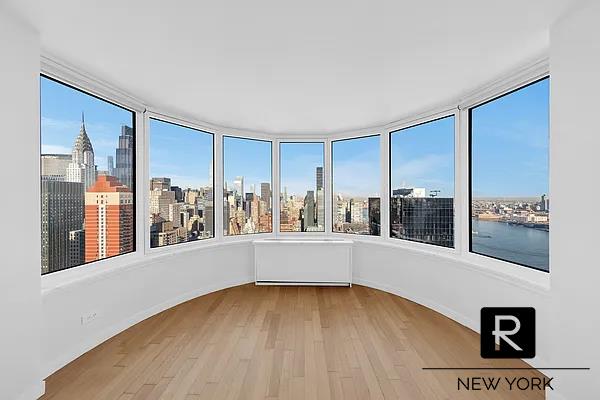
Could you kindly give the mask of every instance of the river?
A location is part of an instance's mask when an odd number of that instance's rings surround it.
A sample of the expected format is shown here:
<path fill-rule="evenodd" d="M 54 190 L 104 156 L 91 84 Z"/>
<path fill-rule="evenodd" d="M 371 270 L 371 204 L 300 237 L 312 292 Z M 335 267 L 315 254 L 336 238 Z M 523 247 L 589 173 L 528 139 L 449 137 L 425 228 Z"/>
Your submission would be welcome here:
<path fill-rule="evenodd" d="M 545 271 L 549 271 L 549 232 L 544 231 L 517 225 L 511 225 L 502 222 L 486 221 L 481 221 L 476 219 L 472 219 L 472 230 L 478 234 L 472 234 L 472 251 L 478 253 L 533 267 Z"/>

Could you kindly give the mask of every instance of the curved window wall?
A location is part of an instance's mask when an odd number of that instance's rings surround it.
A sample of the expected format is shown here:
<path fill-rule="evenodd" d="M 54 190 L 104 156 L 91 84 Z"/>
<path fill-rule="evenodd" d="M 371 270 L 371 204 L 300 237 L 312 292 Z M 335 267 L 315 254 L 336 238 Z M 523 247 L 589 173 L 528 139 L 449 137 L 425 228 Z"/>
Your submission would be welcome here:
<path fill-rule="evenodd" d="M 135 251 L 135 113 L 117 105 L 42 75 L 40 79 L 41 139 L 40 179 L 41 201 L 41 274 L 58 271 L 103 259 Z"/>
<path fill-rule="evenodd" d="M 381 231 L 380 206 L 380 191 L 381 161 L 380 138 L 379 134 L 371 136 L 336 140 L 332 142 L 332 182 L 333 204 L 332 226 L 333 232 L 379 236 Z"/>
<path fill-rule="evenodd" d="M 474 253 L 545 271 L 549 271 L 549 254 L 550 200 L 548 192 L 549 138 L 549 78 L 545 78 L 469 109 L 470 139 L 470 250 Z"/>
<path fill-rule="evenodd" d="M 399 130 L 390 133 L 390 237 L 446 247 L 454 247 L 454 162 L 455 120 L 453 115 Z"/>
<path fill-rule="evenodd" d="M 153 118 L 149 118 L 149 168 L 150 176 L 148 196 L 149 200 L 150 247 L 159 247 L 214 237 L 213 143 L 213 134 Z"/>
<path fill-rule="evenodd" d="M 263 140 L 223 136 L 223 170 L 224 176 L 223 205 L 224 236 L 232 236 L 272 232 L 272 142 Z"/>
<path fill-rule="evenodd" d="M 548 167 L 548 139 L 549 79 L 539 74 L 521 88 L 512 82 L 499 85 L 498 97 L 489 96 L 490 89 L 458 109 L 432 112 L 432 119 L 420 118 L 416 124 L 390 125 L 383 135 L 359 136 L 354 134 L 317 137 L 298 135 L 254 135 L 149 113 L 136 150 L 136 119 L 142 119 L 144 104 L 115 90 L 75 76 L 76 86 L 94 89 L 84 91 L 41 75 L 41 210 L 42 274 L 128 253 L 145 258 L 152 248 L 190 241 L 189 246 L 204 247 L 204 238 L 249 237 L 253 234 L 276 235 L 301 232 L 374 240 L 419 250 L 428 245 L 429 251 L 529 279 L 520 265 L 549 272 L 548 242 L 549 222 Z M 136 151 L 143 156 L 145 186 L 139 193 L 144 195 L 144 208 L 136 200 Z M 223 192 L 223 202 L 214 202 L 214 192 Z M 147 235 L 136 237 L 136 221 L 138 230 L 147 229 Z M 515 231 L 505 240 L 500 231 Z M 108 102 L 113 96 L 120 101 Z"/>

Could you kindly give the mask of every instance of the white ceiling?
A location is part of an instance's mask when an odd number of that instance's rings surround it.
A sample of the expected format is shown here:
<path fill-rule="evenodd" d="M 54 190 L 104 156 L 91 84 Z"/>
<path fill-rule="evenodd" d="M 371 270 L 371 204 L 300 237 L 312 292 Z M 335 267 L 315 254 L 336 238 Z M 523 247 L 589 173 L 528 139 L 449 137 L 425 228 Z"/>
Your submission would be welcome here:
<path fill-rule="evenodd" d="M 484 83 L 515 66 L 544 53 L 549 45 L 549 26 L 578 0 L 429 0 L 413 1 L 391 0 L 302 0 L 187 1 L 181 0 L 42 0 L 38 21 L 43 50 L 144 100 L 149 106 L 224 126 L 274 133 L 286 132 L 323 133 L 383 124 L 449 100 Z"/>

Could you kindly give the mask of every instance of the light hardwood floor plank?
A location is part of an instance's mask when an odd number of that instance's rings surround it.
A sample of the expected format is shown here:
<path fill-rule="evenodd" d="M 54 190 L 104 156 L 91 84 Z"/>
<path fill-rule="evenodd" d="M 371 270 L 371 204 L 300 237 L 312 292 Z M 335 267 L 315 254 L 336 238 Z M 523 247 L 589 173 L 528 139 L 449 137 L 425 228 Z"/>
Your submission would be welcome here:
<path fill-rule="evenodd" d="M 212 293 L 192 300 L 160 313 L 128 329 L 98 346 L 47 378 L 45 400 L 185 400 L 258 399 L 285 400 L 308 399 L 347 400 L 388 399 L 431 400 L 460 399 L 544 399 L 543 391 L 517 392 L 498 391 L 457 392 L 457 377 L 470 375 L 455 371 L 425 371 L 422 367 L 523 367 L 528 365 L 518 360 L 484 360 L 479 357 L 479 335 L 456 322 L 425 307 L 388 293 L 357 285 L 350 288 L 334 287 L 298 287 L 258 286 L 248 284 Z M 524 371 L 503 371 L 504 376 L 544 377 L 537 370 Z M 494 371 L 481 371 L 478 376 L 494 376 Z"/>

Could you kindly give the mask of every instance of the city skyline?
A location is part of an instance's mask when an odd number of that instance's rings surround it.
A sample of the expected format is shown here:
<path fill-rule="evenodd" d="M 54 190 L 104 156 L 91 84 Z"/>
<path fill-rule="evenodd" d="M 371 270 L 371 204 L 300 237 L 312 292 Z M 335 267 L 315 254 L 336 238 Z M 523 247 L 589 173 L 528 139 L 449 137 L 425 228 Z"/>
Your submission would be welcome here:
<path fill-rule="evenodd" d="M 40 157 L 41 205 L 41 274 L 76 266 L 133 251 L 135 247 L 134 229 L 135 209 L 133 188 L 134 146 L 133 113 L 128 111 L 130 119 L 110 133 L 103 132 L 106 138 L 112 138 L 102 143 L 107 148 L 111 143 L 115 146 L 105 150 L 105 170 L 98 169 L 98 158 L 92 138 L 99 136 L 90 132 L 82 110 L 78 129 L 74 128 L 68 135 L 71 147 L 44 149 L 53 153 L 42 153 Z M 42 77 L 42 89 L 48 87 L 68 97 L 68 91 L 75 92 L 73 88 L 57 88 L 55 83 Z M 47 124 L 41 126 L 42 144 L 46 133 Z M 107 104 L 118 114 L 123 109 Z M 57 134 L 57 130 L 49 129 L 49 135 Z M 96 110 L 103 109 L 97 105 Z M 64 129 L 71 126 L 63 125 Z"/>
<path fill-rule="evenodd" d="M 122 126 L 133 127 L 132 112 L 120 107 L 55 81 L 42 75 L 40 79 L 41 113 L 41 154 L 71 154 L 74 139 L 80 129 L 82 111 L 85 115 L 87 133 L 92 144 L 93 142 L 95 163 L 100 171 L 108 170 L 107 156 L 115 156 L 114 150 L 119 146 L 119 135 Z"/>
<path fill-rule="evenodd" d="M 42 175 L 42 265 L 48 272 L 133 250 L 134 127 L 135 113 L 42 77 L 41 135 Z M 223 136 L 224 230 L 227 235 L 272 232 L 272 203 L 281 198 L 280 230 L 324 232 L 325 226 L 325 184 L 331 185 L 333 198 L 331 213 L 334 232 L 378 235 L 380 231 L 381 137 L 374 135 L 332 142 L 331 183 L 325 175 L 325 142 L 280 142 L 279 160 L 272 160 L 273 141 Z M 541 235 L 549 229 L 549 202 L 547 173 L 548 83 L 546 79 L 472 109 L 472 216 L 481 229 L 471 232 L 478 246 L 484 246 L 486 252 L 511 250 L 505 249 L 489 250 L 492 236 L 486 229 L 500 230 L 494 223 L 535 230 L 542 254 L 547 238 Z M 391 231 L 394 237 L 453 247 L 455 117 L 446 117 L 390 133 L 390 211 Z M 149 127 L 150 225 L 152 247 L 214 237 L 214 134 L 151 118 Z M 273 162 L 279 162 L 280 194 L 273 194 Z M 113 226 L 106 220 L 109 211 L 123 219 Z M 545 256 L 537 255 L 536 266 L 544 266 Z"/>
<path fill-rule="evenodd" d="M 213 167 L 213 134 L 203 131 L 164 121 L 150 117 L 149 155 L 150 159 L 149 164 L 150 177 L 170 177 L 173 184 L 184 189 L 189 188 L 196 189 L 207 186 L 212 186 L 213 182 L 210 174 Z"/>
<path fill-rule="evenodd" d="M 306 195 L 307 190 L 316 190 L 315 173 L 315 168 L 324 166 L 324 142 L 280 142 L 280 188 L 282 195 L 285 187 L 288 195 L 302 196 Z"/>
<path fill-rule="evenodd" d="M 365 199 L 369 197 L 376 197 L 380 196 L 381 156 L 379 135 L 340 140 L 332 142 L 332 177 L 333 191 L 334 195 L 340 194 L 346 197 Z M 369 170 L 369 174 L 362 173 Z"/>

